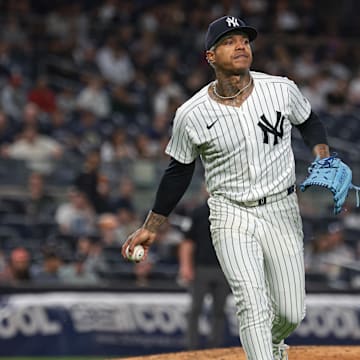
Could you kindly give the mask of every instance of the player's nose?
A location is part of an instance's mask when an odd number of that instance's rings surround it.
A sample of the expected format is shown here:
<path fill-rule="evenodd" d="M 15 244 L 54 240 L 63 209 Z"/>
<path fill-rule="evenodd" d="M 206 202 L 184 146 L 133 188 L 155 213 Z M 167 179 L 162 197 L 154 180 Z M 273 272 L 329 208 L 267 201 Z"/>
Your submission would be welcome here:
<path fill-rule="evenodd" d="M 246 41 L 242 39 L 238 39 L 236 42 L 235 47 L 236 50 L 244 50 L 246 46 L 245 42 Z"/>

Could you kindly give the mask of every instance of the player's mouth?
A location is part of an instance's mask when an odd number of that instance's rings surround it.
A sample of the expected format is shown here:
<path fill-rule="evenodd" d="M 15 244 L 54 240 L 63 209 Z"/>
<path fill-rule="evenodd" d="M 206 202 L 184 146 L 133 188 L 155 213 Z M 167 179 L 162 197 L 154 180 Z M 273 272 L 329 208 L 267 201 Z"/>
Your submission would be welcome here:
<path fill-rule="evenodd" d="M 248 59 L 249 56 L 246 54 L 237 54 L 233 56 L 234 61 L 235 60 L 242 59 Z"/>

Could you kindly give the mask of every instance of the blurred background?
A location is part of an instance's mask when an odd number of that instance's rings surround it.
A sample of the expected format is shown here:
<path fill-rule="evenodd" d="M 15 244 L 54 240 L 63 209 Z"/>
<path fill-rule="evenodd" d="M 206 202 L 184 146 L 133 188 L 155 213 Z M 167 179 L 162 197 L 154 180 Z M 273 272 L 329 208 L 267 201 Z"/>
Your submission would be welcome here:
<path fill-rule="evenodd" d="M 253 70 L 289 77 L 297 83 L 323 121 L 328 131 L 330 145 L 353 170 L 353 183 L 360 184 L 360 20 L 360 2 L 353 0 L 225 0 L 221 1 L 191 0 L 105 0 L 50 1 L 38 0 L 0 0 L 0 356 L 33 355 L 128 355 L 184 349 L 185 317 L 188 301 L 188 286 L 179 276 L 178 250 L 191 224 L 190 213 L 205 200 L 202 190 L 203 170 L 199 162 L 190 187 L 159 236 L 147 262 L 138 264 L 124 262 L 119 251 L 128 234 L 140 225 L 152 204 L 159 180 L 170 159 L 163 153 L 171 132 L 172 121 L 176 108 L 214 77 L 204 57 L 204 37 L 209 21 L 227 14 L 238 16 L 259 30 L 259 37 L 253 44 L 254 57 Z M 353 343 L 360 339 L 360 247 L 360 215 L 353 192 L 349 195 L 346 210 L 336 217 L 332 215 L 332 195 L 326 191 L 310 190 L 299 195 L 304 226 L 307 287 L 309 295 L 310 315 L 294 336 L 293 343 Z M 293 140 L 299 183 L 305 178 L 312 156 L 295 130 Z M 225 346 L 238 343 L 233 305 L 229 299 Z M 206 338 L 209 326 L 206 310 L 201 324 L 201 335 Z M 325 326 L 315 335 L 316 325 Z"/>

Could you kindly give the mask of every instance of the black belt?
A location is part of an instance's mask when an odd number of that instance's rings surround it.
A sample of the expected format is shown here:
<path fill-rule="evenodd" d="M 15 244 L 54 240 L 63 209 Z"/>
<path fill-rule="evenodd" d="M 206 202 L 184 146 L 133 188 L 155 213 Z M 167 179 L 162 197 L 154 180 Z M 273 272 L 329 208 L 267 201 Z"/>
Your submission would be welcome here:
<path fill-rule="evenodd" d="M 266 203 L 276 201 L 281 199 L 295 192 L 296 188 L 296 185 L 294 184 L 287 189 L 283 192 L 277 194 L 271 195 L 267 197 L 263 197 L 263 198 L 258 200 L 245 202 L 240 202 L 239 205 L 244 206 L 251 207 L 265 205 Z"/>

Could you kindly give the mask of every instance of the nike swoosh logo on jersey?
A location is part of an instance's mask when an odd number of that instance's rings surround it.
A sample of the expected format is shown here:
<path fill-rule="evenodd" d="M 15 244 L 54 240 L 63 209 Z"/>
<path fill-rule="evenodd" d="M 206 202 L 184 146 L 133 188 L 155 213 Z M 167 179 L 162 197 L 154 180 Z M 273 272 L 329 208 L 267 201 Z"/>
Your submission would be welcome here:
<path fill-rule="evenodd" d="M 211 129 L 213 126 L 218 120 L 219 119 L 216 120 L 212 123 L 207 125 L 207 129 Z"/>

